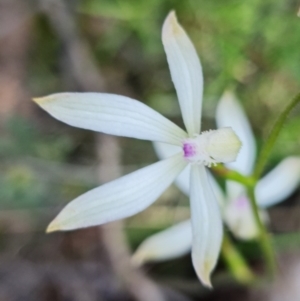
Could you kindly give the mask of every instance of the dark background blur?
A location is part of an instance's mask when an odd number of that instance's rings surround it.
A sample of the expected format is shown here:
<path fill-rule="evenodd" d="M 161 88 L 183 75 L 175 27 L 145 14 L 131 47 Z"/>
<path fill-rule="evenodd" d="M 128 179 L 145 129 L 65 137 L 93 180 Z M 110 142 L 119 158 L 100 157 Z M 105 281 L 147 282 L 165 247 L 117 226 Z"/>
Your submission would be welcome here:
<path fill-rule="evenodd" d="M 244 106 L 252 125 L 260 148 L 276 117 L 299 90 L 300 72 L 300 20 L 297 16 L 299 1 L 254 0 L 250 1 L 228 0 L 219 1 L 131 0 L 99 0 L 75 1 L 43 0 L 37 1 L 15 0 L 0 0 L 0 186 L 0 301 L 52 301 L 139 300 L 147 301 L 180 300 L 247 300 L 294 301 L 300 299 L 298 284 L 300 277 L 299 245 L 299 191 L 283 204 L 271 209 L 271 230 L 276 233 L 275 246 L 279 254 L 280 276 L 274 284 L 256 288 L 242 287 L 231 278 L 221 260 L 213 278 L 215 289 L 211 291 L 203 288 L 194 274 L 189 256 L 160 264 L 147 265 L 143 271 L 134 269 L 129 262 L 131 251 L 147 236 L 189 216 L 188 201 L 176 188 L 172 187 L 149 209 L 125 221 L 91 229 L 46 235 L 43 230 L 64 205 L 75 197 L 93 187 L 155 161 L 156 157 L 150 143 L 132 139 L 115 138 L 69 127 L 51 118 L 30 101 L 32 97 L 65 91 L 103 91 L 131 96 L 146 103 L 182 126 L 179 109 L 160 38 L 162 24 L 169 10 L 175 9 L 179 20 L 194 43 L 202 62 L 205 80 L 204 103 L 204 128 L 214 127 L 214 111 L 218 100 L 225 89 L 233 89 Z M 267 168 L 272 167 L 287 155 L 299 155 L 300 139 L 299 107 L 291 115 L 281 133 Z M 256 243 L 239 243 L 239 247 L 256 271 L 260 274 L 263 264 Z M 128 246 L 122 231 L 123 226 L 128 240 Z"/>

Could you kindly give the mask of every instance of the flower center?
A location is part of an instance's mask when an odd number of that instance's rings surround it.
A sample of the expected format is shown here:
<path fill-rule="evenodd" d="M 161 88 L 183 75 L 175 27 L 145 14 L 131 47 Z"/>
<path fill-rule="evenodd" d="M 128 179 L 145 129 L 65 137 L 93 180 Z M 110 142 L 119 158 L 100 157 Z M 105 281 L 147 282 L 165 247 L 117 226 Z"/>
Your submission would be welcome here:
<path fill-rule="evenodd" d="M 188 162 L 196 164 L 203 164 L 209 167 L 213 164 L 222 163 L 228 163 L 234 161 L 240 149 L 241 145 L 240 141 L 234 132 L 231 128 L 221 128 L 223 129 L 213 130 L 203 132 L 199 135 L 196 135 L 192 138 L 188 138 L 183 141 L 183 149 L 184 157 Z"/>

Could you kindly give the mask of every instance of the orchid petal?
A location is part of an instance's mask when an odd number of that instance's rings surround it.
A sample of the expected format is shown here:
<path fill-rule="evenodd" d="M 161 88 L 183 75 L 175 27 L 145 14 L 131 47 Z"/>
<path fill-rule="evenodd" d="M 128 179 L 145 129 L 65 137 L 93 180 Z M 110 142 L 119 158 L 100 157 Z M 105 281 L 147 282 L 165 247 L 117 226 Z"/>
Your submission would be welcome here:
<path fill-rule="evenodd" d="M 191 249 L 192 243 L 192 233 L 190 220 L 182 222 L 155 234 L 147 238 L 138 248 L 134 254 L 132 258 L 133 263 L 137 265 L 141 265 L 146 262 L 153 261 L 162 261 L 179 257 L 189 253 Z"/>
<path fill-rule="evenodd" d="M 124 176 L 118 179 L 94 189 L 80 196 L 68 204 L 51 223 L 46 231 L 50 232 L 60 230 L 69 230 L 99 225 L 133 215 L 145 209 L 155 201 L 173 181 L 186 165 L 181 153 L 170 158 L 156 163 Z"/>
<path fill-rule="evenodd" d="M 153 146 L 155 151 L 157 155 L 160 160 L 165 159 L 181 151 L 182 151 L 182 147 L 181 147 L 174 145 L 163 143 L 157 142 L 153 142 Z"/>
<path fill-rule="evenodd" d="M 129 137 L 147 140 L 164 142 L 178 145 L 182 145 L 182 139 L 188 136 L 183 130 L 160 114 L 144 104 L 128 97 L 118 95 L 101 93 L 59 93 L 48 96 L 42 98 L 34 99 L 42 108 L 55 118 L 72 126 L 87 129 L 113 135 Z"/>
<path fill-rule="evenodd" d="M 193 240 L 192 249 L 192 259 L 195 270 L 199 278 L 205 286 L 211 287 L 210 275 L 216 264 L 221 248 L 223 231 L 220 210 L 208 179 L 207 173 L 204 166 L 193 165 L 191 169 L 191 185 L 190 194 L 191 216 Z"/>
<path fill-rule="evenodd" d="M 217 126 L 220 128 L 227 127 L 231 127 L 242 142 L 242 147 L 237 158 L 234 162 L 226 164 L 228 168 L 236 170 L 242 174 L 249 175 L 252 171 L 256 154 L 256 149 L 254 136 L 249 122 L 247 117 L 242 107 L 232 93 L 228 92 L 225 92 L 220 101 L 217 107 L 216 116 Z"/>
<path fill-rule="evenodd" d="M 245 195 L 241 195 L 241 196 L 235 199 L 229 201 L 226 205 L 223 212 L 223 217 L 226 224 L 235 237 L 239 239 L 248 240 L 256 238 L 259 234 L 259 230 L 256 223 L 251 207 L 250 202 Z M 262 220 L 266 223 L 268 221 L 267 212 L 260 210 L 259 213 Z"/>
<path fill-rule="evenodd" d="M 284 200 L 290 196 L 294 192 L 298 186 L 300 182 L 300 157 L 288 157 L 281 162 L 270 172 L 261 179 L 258 183 L 255 190 L 257 201 L 259 207 L 264 208 L 274 205 Z"/>
<path fill-rule="evenodd" d="M 164 23 L 162 33 L 162 39 L 168 62 L 171 74 L 172 80 L 175 86 L 185 126 L 190 136 L 194 134 L 199 134 L 201 125 L 201 112 L 203 88 L 203 81 L 202 68 L 194 46 L 184 30 L 178 22 L 174 10 L 167 17 Z"/>
<path fill-rule="evenodd" d="M 181 148 L 177 146 L 158 142 L 154 142 L 153 145 L 155 151 L 159 159 L 165 159 L 179 152 L 182 148 Z M 184 194 L 189 195 L 189 189 L 190 183 L 189 185 L 190 177 L 190 165 L 188 164 L 175 180 L 175 182 L 177 186 Z"/>
<path fill-rule="evenodd" d="M 181 148 L 177 146 L 172 145 L 158 142 L 154 142 L 153 145 L 156 153 L 159 159 L 164 159 L 173 155 L 179 152 Z M 189 196 L 190 192 L 190 171 L 191 167 L 189 163 L 184 169 L 175 180 L 176 185 L 185 195 Z M 212 187 L 214 193 L 220 205 L 222 208 L 225 202 L 225 197 L 223 192 L 221 188 L 215 179 L 212 175 L 208 169 L 207 171 L 210 183 Z"/>

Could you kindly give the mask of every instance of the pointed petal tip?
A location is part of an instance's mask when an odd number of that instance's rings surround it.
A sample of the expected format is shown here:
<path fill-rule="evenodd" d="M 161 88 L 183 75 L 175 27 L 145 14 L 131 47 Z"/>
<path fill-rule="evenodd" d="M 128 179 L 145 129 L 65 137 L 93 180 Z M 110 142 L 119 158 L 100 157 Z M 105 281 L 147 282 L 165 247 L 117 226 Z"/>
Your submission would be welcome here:
<path fill-rule="evenodd" d="M 242 115 L 243 113 L 244 114 L 243 110 L 234 92 L 232 90 L 228 89 L 223 92 L 223 93 L 217 105 L 217 110 L 216 114 L 217 114 L 217 122 L 222 124 L 218 125 L 221 127 L 225 127 L 223 123 L 226 121 L 226 123 L 232 124 L 233 123 L 228 121 L 232 121 L 232 110 L 238 110 L 238 117 L 241 115 L 240 111 L 242 110 Z M 224 115 L 227 119 L 229 119 L 224 121 Z M 219 117 L 220 120 L 218 120 Z M 233 119 L 236 120 L 236 119 L 237 118 Z"/>
<path fill-rule="evenodd" d="M 203 285 L 207 288 L 212 290 L 213 288 L 212 284 L 211 283 L 210 279 L 209 279 L 205 282 L 202 281 Z"/>
<path fill-rule="evenodd" d="M 149 262 L 159 260 L 159 255 L 162 248 L 163 251 L 163 246 L 159 242 L 157 246 L 153 245 L 151 247 L 151 238 L 155 237 L 155 235 L 154 235 L 152 236 L 151 236 L 142 243 L 137 249 L 134 253 L 131 258 L 131 262 L 135 267 L 139 267 Z M 150 240 L 150 245 L 149 243 Z"/>
<path fill-rule="evenodd" d="M 227 89 L 229 90 L 225 90 L 222 96 L 220 101 L 230 101 L 237 102 L 237 101 L 234 94 L 231 90 Z"/>
<path fill-rule="evenodd" d="M 166 39 L 170 38 L 170 37 L 178 35 L 182 33 L 182 29 L 178 22 L 177 18 L 176 13 L 173 9 L 167 16 L 164 22 L 163 27 L 163 35 L 164 39 L 162 40 Z"/>
<path fill-rule="evenodd" d="M 138 252 L 136 252 L 132 255 L 131 260 L 130 259 L 132 265 L 135 267 L 141 267 L 145 262 L 145 257 L 141 253 L 137 251 Z"/>
<path fill-rule="evenodd" d="M 211 271 L 209 267 L 209 269 L 207 268 L 208 266 L 203 269 L 205 270 L 200 271 L 196 271 L 197 275 L 201 282 L 204 286 L 210 289 L 214 289 L 213 288 L 210 277 Z"/>
<path fill-rule="evenodd" d="M 46 234 L 47 233 L 55 232 L 61 230 L 60 226 L 59 225 L 56 221 L 57 220 L 53 220 L 48 226 L 46 230 Z"/>
<path fill-rule="evenodd" d="M 212 287 L 210 276 L 211 272 L 211 268 L 210 264 L 205 264 L 203 269 L 199 270 L 201 269 L 196 270 L 196 273 L 199 279 L 204 286 L 210 289 L 213 289 L 213 285 Z"/>
<path fill-rule="evenodd" d="M 175 10 L 171 10 L 168 14 L 165 20 L 165 24 L 167 22 L 171 24 L 174 23 L 176 23 L 174 24 L 178 23 L 176 14 Z"/>
<path fill-rule="evenodd" d="M 44 98 L 45 97 L 37 97 L 39 98 L 35 97 L 37 98 L 32 98 L 32 101 L 38 104 L 38 105 L 42 103 Z"/>
<path fill-rule="evenodd" d="M 51 96 L 53 95 L 47 95 L 49 96 L 38 97 L 32 98 L 32 101 L 39 105 L 39 106 L 43 107 L 44 104 L 54 99 L 55 98 Z"/>

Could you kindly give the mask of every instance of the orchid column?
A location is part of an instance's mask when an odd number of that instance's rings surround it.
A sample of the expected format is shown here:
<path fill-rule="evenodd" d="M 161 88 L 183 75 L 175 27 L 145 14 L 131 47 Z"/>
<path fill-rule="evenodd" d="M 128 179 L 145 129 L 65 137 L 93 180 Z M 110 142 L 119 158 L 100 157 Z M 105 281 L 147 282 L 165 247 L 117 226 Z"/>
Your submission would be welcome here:
<path fill-rule="evenodd" d="M 218 163 L 228 163 L 235 160 L 241 146 L 240 141 L 231 128 L 226 128 L 200 133 L 203 84 L 203 79 L 201 65 L 193 45 L 183 29 L 178 23 L 174 12 L 171 12 L 166 19 L 163 28 L 162 38 L 172 77 L 177 93 L 184 123 L 187 133 L 170 121 L 141 102 L 119 95 L 100 93 L 60 93 L 41 98 L 34 99 L 41 107 L 54 117 L 72 126 L 88 129 L 114 135 L 167 143 L 178 147 L 178 152 L 170 157 L 94 189 L 80 196 L 68 204 L 49 225 L 47 231 L 69 230 L 98 225 L 133 215 L 143 210 L 153 203 L 183 170 L 186 166 L 191 165 L 189 176 L 192 230 L 193 235 L 192 252 L 193 265 L 200 280 L 207 286 L 211 286 L 210 275 L 217 262 L 222 241 L 222 222 L 219 207 L 210 185 L 205 167 Z"/>

